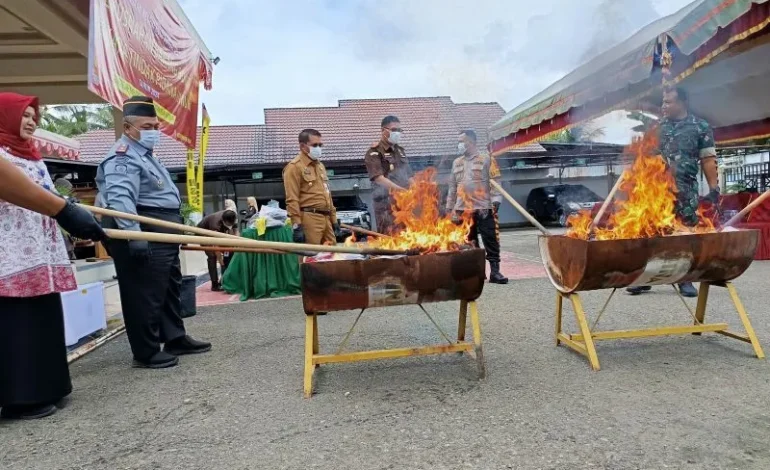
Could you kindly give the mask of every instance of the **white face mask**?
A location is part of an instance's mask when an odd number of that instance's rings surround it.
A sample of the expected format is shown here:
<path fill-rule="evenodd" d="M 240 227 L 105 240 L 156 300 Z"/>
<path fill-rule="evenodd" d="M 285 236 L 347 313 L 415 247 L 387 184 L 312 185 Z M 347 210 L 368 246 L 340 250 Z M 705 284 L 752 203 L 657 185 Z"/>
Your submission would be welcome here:
<path fill-rule="evenodd" d="M 322 147 L 311 147 L 309 148 L 309 152 L 308 154 L 311 159 L 315 160 L 319 160 L 322 156 Z"/>
<path fill-rule="evenodd" d="M 388 142 L 394 145 L 398 145 L 400 143 L 401 139 L 401 132 L 390 131 L 389 133 Z"/>
<path fill-rule="evenodd" d="M 464 155 L 466 151 L 466 146 L 464 142 L 460 142 L 459 144 L 458 142 L 458 151 L 460 155 Z"/>

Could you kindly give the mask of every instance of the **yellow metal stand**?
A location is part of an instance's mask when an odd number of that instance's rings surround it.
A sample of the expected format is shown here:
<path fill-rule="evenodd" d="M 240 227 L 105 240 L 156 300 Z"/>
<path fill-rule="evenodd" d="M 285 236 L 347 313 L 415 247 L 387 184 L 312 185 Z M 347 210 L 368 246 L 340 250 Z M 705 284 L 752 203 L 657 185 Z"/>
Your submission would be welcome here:
<path fill-rule="evenodd" d="M 557 293 L 556 306 L 556 345 L 562 344 L 587 357 L 592 369 L 596 371 L 601 370 L 594 342 L 601 340 L 648 337 L 688 334 L 700 335 L 705 332 L 713 332 L 751 344 L 757 358 L 761 359 L 765 357 L 752 325 L 734 286 L 730 282 L 718 284 L 701 283 L 695 313 L 682 299 L 685 306 L 692 316 L 694 321 L 693 325 L 675 326 L 646 329 L 603 331 L 595 331 L 596 326 L 615 292 L 613 291 L 591 327 L 590 328 L 578 293 L 569 294 Z M 747 335 L 730 332 L 726 323 L 704 324 L 707 302 L 711 286 L 718 287 L 726 287 L 745 330 Z M 562 330 L 563 299 L 569 300 L 572 304 L 580 334 L 565 334 Z"/>
<path fill-rule="evenodd" d="M 420 307 L 446 340 L 448 344 L 435 345 L 419 347 L 364 351 L 343 353 L 345 346 L 360 318 L 364 311 L 360 312 L 335 354 L 320 354 L 318 331 L 318 316 L 314 313 L 306 314 L 304 380 L 304 398 L 311 398 L 313 391 L 313 376 L 316 368 L 323 364 L 365 361 L 369 360 L 456 353 L 467 353 L 475 359 L 477 363 L 479 378 L 483 379 L 486 374 L 482 345 L 478 308 L 476 302 L 461 301 L 459 313 L 457 340 L 453 342 L 433 319 L 424 308 Z M 473 338 L 473 342 L 465 341 L 467 317 L 469 309 Z"/>

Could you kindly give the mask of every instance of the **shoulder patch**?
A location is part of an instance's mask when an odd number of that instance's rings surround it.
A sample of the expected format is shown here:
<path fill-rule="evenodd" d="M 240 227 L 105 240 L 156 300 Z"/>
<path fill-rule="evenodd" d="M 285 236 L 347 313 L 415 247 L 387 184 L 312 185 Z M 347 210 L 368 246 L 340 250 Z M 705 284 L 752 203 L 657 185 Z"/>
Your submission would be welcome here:
<path fill-rule="evenodd" d="M 117 153 L 126 153 L 128 150 L 128 145 L 126 144 L 122 144 L 118 146 L 116 150 Z"/>
<path fill-rule="evenodd" d="M 373 151 L 369 153 L 369 156 L 378 156 L 379 154 L 379 152 L 375 151 Z"/>

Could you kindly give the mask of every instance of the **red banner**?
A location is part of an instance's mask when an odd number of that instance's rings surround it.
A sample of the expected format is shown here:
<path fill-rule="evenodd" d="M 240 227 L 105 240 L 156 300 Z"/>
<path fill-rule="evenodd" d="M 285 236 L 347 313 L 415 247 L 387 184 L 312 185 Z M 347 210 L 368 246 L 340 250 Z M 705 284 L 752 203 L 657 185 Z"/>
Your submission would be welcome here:
<path fill-rule="evenodd" d="M 163 132 L 190 148 L 195 148 L 196 144 L 199 85 L 203 80 L 207 89 L 211 89 L 211 62 L 205 57 L 193 36 L 170 8 L 162 0 L 91 0 L 88 86 L 91 91 L 122 110 L 122 102 L 128 97 L 135 95 L 145 95 L 154 99 Z"/>

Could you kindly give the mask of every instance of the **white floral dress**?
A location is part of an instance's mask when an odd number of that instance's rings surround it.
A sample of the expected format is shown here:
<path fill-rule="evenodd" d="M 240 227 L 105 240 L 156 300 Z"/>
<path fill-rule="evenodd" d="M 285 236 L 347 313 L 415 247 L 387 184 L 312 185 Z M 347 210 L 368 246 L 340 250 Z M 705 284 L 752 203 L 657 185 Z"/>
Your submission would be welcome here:
<path fill-rule="evenodd" d="M 0 200 L 0 297 L 35 297 L 74 290 L 77 286 L 61 232 L 55 221 L 51 218 Z M 53 182 L 43 161 L 31 161 L 13 156 L 5 148 L 0 148 L 0 158 L 4 158 L 17 166 L 33 181 L 49 190 L 53 190 Z M 1 180 L 0 184 L 9 184 Z"/>

